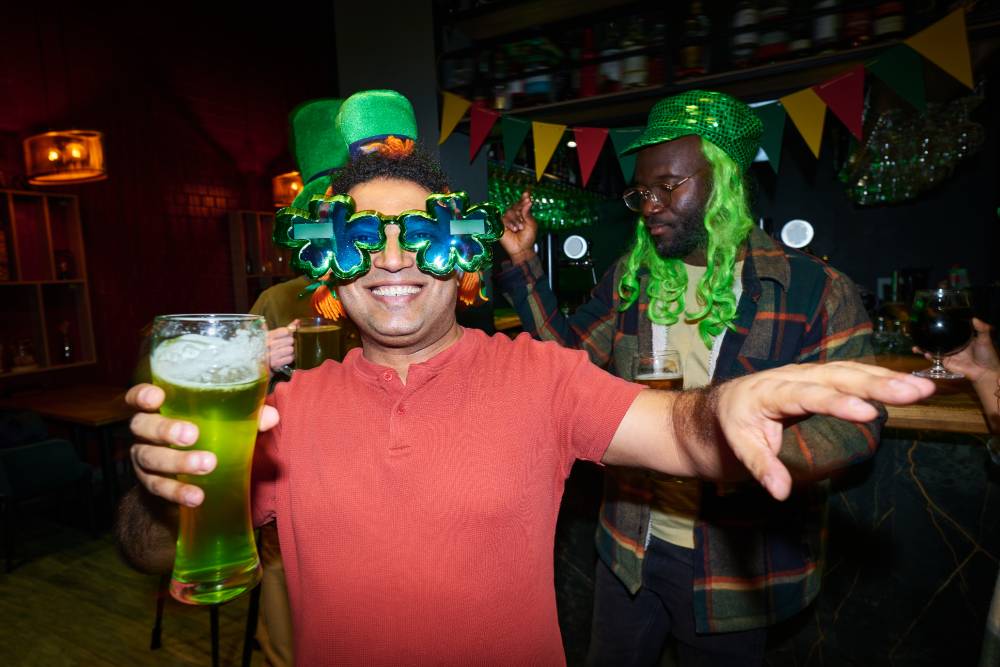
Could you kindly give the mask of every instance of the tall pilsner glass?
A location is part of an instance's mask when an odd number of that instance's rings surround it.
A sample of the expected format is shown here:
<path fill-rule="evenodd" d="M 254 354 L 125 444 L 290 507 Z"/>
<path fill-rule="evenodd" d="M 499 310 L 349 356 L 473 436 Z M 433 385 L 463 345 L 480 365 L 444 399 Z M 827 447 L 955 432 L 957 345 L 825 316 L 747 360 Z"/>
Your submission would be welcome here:
<path fill-rule="evenodd" d="M 199 438 L 194 449 L 211 451 L 217 456 L 217 468 L 207 475 L 178 475 L 179 481 L 203 488 L 205 501 L 197 508 L 180 507 L 179 533 L 170 590 L 172 597 L 187 604 L 218 604 L 232 599 L 253 588 L 260 579 L 260 566 L 253 534 L 249 500 L 250 469 L 259 415 L 265 398 L 268 379 L 265 322 L 263 317 L 244 315 L 168 315 L 155 318 L 151 362 L 153 381 L 167 394 L 160 413 L 168 417 L 192 422 L 199 427 Z"/>

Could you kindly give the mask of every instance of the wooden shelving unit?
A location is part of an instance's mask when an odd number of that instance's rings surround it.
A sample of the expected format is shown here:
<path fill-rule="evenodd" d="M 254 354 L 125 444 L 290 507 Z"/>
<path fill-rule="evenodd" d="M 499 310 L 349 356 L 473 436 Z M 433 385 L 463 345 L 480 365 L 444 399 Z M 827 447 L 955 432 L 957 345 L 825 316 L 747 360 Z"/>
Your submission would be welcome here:
<path fill-rule="evenodd" d="M 241 210 L 229 213 L 232 271 L 236 312 L 247 312 L 261 292 L 274 285 L 297 277 L 290 271 L 289 262 L 290 251 L 276 247 L 272 241 L 274 218 L 273 212 Z"/>
<path fill-rule="evenodd" d="M 92 365 L 96 362 L 86 263 L 77 198 L 71 195 L 0 189 L 0 379 L 29 374 Z"/>

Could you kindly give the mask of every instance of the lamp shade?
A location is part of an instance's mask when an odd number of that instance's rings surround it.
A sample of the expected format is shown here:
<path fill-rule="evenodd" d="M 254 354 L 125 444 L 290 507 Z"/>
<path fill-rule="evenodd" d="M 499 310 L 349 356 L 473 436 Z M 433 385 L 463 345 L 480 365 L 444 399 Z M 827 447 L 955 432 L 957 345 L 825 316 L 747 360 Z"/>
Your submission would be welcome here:
<path fill-rule="evenodd" d="M 279 208 L 291 206 L 295 198 L 302 190 L 304 185 L 299 171 L 292 171 L 275 176 L 272 180 L 272 185 L 273 199 L 275 207 Z"/>
<path fill-rule="evenodd" d="M 77 130 L 47 132 L 29 137 L 23 141 L 28 182 L 34 185 L 48 185 L 73 184 L 103 180 L 107 177 L 105 168 L 101 133 L 96 131 Z"/>

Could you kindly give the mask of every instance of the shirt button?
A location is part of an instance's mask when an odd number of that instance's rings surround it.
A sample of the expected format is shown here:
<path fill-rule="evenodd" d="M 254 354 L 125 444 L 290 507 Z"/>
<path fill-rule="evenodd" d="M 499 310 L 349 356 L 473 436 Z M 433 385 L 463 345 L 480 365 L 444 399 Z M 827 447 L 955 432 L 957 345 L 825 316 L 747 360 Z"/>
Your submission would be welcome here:
<path fill-rule="evenodd" d="M 388 382 L 392 380 L 393 376 L 391 372 L 387 371 L 383 374 L 383 379 Z"/>
<path fill-rule="evenodd" d="M 397 414 L 400 415 L 404 415 L 405 413 L 405 411 L 403 407 L 399 407 L 397 410 Z"/>

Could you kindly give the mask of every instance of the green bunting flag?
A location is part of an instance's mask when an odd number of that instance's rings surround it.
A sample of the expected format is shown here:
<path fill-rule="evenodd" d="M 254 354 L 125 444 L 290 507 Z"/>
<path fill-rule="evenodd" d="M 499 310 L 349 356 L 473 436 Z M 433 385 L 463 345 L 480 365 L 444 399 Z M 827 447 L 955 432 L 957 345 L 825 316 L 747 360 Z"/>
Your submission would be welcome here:
<path fill-rule="evenodd" d="M 620 164 L 625 183 L 627 184 L 631 183 L 634 172 L 637 153 L 635 152 L 625 156 L 621 156 L 621 151 L 625 150 L 631 143 L 637 140 L 643 128 L 614 128 L 609 131 L 610 137 Z"/>
<path fill-rule="evenodd" d="M 924 84 L 923 61 L 920 55 L 908 46 L 901 44 L 890 49 L 884 53 L 875 61 L 866 65 L 868 70 L 884 82 L 903 99 L 922 112 L 926 110 L 926 101 Z"/>
<path fill-rule="evenodd" d="M 779 171 L 786 115 L 784 108 L 777 102 L 754 108 L 754 111 L 763 123 L 763 131 L 761 139 L 761 145 L 775 174 Z"/>
<path fill-rule="evenodd" d="M 508 170 L 512 167 L 513 162 L 531 129 L 531 123 L 532 122 L 504 115 L 501 119 L 501 130 L 503 142 L 505 163 L 505 169 Z"/>

